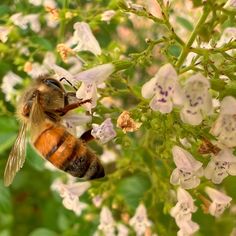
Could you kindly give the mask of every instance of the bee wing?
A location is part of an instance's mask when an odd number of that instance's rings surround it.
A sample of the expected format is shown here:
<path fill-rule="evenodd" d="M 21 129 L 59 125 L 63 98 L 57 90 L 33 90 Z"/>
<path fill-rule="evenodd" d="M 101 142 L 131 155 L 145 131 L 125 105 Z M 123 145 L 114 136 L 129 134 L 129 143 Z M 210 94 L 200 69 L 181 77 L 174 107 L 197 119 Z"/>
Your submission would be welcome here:
<path fill-rule="evenodd" d="M 45 119 L 45 117 L 43 109 L 41 104 L 39 103 L 38 98 L 38 94 L 36 95 L 37 97 L 33 103 L 32 106 L 30 114 L 30 120 L 31 126 L 35 126 L 41 124 Z M 32 130 L 32 127 L 31 128 Z"/>
<path fill-rule="evenodd" d="M 23 165 L 25 161 L 26 141 L 26 130 L 27 126 L 26 123 L 23 123 L 20 129 L 14 144 L 12 148 L 5 168 L 4 177 L 4 184 L 5 186 L 9 186 L 13 181 L 14 178 L 16 174 Z"/>

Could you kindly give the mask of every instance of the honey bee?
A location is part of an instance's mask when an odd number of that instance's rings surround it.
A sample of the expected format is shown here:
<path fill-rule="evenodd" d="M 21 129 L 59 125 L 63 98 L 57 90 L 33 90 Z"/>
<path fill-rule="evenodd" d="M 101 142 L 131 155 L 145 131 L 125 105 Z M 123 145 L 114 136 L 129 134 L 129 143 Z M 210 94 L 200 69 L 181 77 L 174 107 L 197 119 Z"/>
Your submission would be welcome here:
<path fill-rule="evenodd" d="M 28 128 L 30 132 L 30 139 L 31 143 L 39 154 L 54 165 L 56 167 L 76 177 L 88 179 L 94 179 L 104 177 L 104 169 L 98 157 L 85 144 L 93 138 L 90 131 L 85 132 L 80 139 L 71 134 L 62 123 L 63 117 L 70 111 L 86 103 L 91 102 L 91 99 L 84 100 L 76 98 L 75 93 L 71 92 L 66 92 L 61 82 L 48 76 L 42 76 L 35 80 L 29 88 L 23 94 L 19 102 L 17 110 L 17 114 L 21 122 L 21 126 L 15 142 L 9 155 L 4 174 L 4 182 L 5 186 L 9 186 L 12 182 L 16 174 L 23 165 L 25 161 L 26 141 L 26 132 Z"/>

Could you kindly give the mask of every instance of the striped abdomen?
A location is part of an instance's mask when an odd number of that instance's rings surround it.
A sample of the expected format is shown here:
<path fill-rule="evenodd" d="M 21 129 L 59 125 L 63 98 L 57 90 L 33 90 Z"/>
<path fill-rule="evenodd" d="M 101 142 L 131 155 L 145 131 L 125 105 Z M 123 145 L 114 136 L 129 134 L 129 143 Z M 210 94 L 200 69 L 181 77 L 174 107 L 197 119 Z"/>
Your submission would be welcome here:
<path fill-rule="evenodd" d="M 70 134 L 64 127 L 60 126 L 52 126 L 42 132 L 34 142 L 35 147 L 43 157 L 52 163 L 56 167 L 76 177 L 84 177 L 87 179 L 92 179 L 104 177 L 105 173 L 103 167 L 98 159 L 95 154 L 90 151 L 83 141 Z"/>

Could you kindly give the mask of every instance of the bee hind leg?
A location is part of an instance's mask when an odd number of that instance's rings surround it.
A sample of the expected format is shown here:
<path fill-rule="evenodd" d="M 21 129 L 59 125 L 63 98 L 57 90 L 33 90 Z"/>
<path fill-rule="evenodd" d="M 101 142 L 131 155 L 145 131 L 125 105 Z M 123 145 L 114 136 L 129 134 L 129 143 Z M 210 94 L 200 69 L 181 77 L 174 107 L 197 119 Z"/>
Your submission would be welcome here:
<path fill-rule="evenodd" d="M 92 135 L 91 133 L 92 129 L 90 129 L 91 130 L 87 130 L 85 133 L 84 132 L 80 138 L 81 139 L 85 142 L 87 142 L 91 141 L 95 139 Z"/>

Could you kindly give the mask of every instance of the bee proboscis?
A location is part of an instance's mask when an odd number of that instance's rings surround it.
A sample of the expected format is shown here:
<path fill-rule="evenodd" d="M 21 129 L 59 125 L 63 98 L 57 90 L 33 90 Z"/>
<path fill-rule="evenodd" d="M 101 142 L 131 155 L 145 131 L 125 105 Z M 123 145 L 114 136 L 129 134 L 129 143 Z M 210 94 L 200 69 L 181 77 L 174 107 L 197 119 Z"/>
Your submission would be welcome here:
<path fill-rule="evenodd" d="M 62 123 L 63 117 L 70 111 L 78 107 L 87 102 L 91 102 L 91 99 L 83 100 L 76 98 L 75 93 L 66 91 L 63 86 L 59 81 L 48 76 L 42 76 L 35 80 L 29 88 L 23 94 L 19 102 L 17 109 L 17 114 L 21 122 L 21 126 L 15 142 L 9 155 L 4 174 L 4 183 L 7 187 L 11 184 L 16 174 L 23 165 L 25 161 L 26 149 L 26 132 L 28 128 L 30 132 L 30 139 L 32 144 L 39 154 L 52 163 L 56 167 L 76 177 L 90 179 L 100 178 L 105 175 L 103 166 L 98 158 L 88 147 L 86 143 L 93 138 L 90 131 L 87 132 L 79 138 L 72 135 Z"/>

